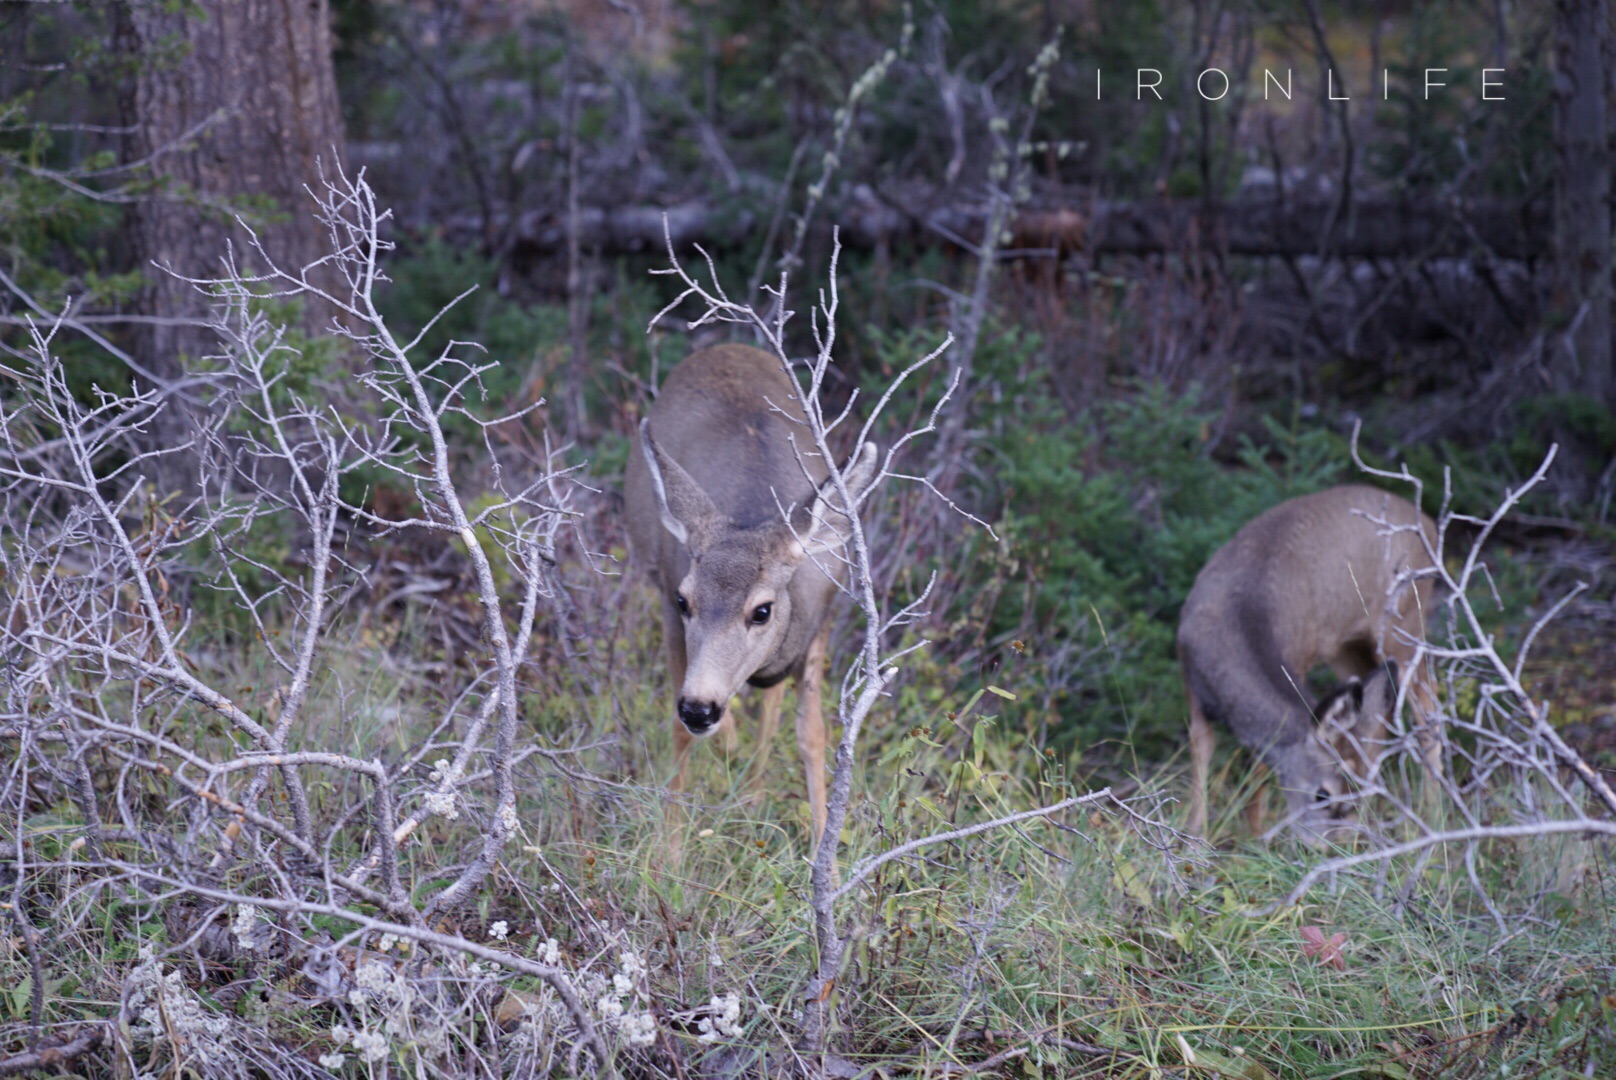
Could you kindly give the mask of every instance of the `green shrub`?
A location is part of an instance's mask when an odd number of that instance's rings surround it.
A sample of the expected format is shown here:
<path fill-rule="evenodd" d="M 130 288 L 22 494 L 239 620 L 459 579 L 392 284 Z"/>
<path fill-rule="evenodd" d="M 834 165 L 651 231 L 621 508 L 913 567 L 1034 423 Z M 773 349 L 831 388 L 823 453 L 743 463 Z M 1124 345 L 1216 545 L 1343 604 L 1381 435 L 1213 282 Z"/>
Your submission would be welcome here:
<path fill-rule="evenodd" d="M 1019 595 L 1012 589 L 995 617 L 997 626 L 1029 635 L 1035 647 L 1079 643 L 1091 660 L 1059 694 L 1058 740 L 1077 747 L 1126 736 L 1137 752 L 1156 759 L 1178 737 L 1184 715 L 1173 647 L 1178 613 L 1203 563 L 1244 524 L 1273 504 L 1341 481 L 1346 461 L 1339 438 L 1320 428 L 1287 427 L 1265 417 L 1265 443 L 1242 440 L 1239 469 L 1230 469 L 1207 453 L 1211 418 L 1193 393 L 1180 398 L 1161 386 L 1146 385 L 1094 406 L 1073 425 L 1040 424 L 1036 433 L 1005 438 L 996 446 L 1010 509 L 1003 530 L 1033 588 Z"/>
<path fill-rule="evenodd" d="M 1048 706 L 1043 735 L 1078 758 L 1102 744 L 1122 744 L 1131 753 L 1160 761 L 1177 745 L 1185 716 L 1173 645 L 1179 609 L 1204 561 L 1250 519 L 1280 501 L 1343 481 L 1351 463 L 1345 440 L 1320 426 L 1264 419 L 1260 439 L 1242 438 L 1233 467 L 1212 455 L 1213 414 L 1194 391 L 1184 395 L 1154 384 L 1133 384 L 1069 417 L 1050 385 L 1035 334 L 996 325 L 981 341 L 973 425 L 987 433 L 976 456 L 987 468 L 974 502 L 999 532 L 1000 542 L 969 529 L 960 535 L 976 548 L 962 564 L 973 567 L 973 581 L 958 581 L 936 635 L 943 654 L 962 657 L 973 641 L 985 657 L 1018 640 L 1027 648 L 1023 675 Z M 872 335 L 880 367 L 889 368 L 930 345 L 923 331 Z M 928 408 L 941 388 L 937 379 L 922 389 L 917 409 Z M 932 567 L 919 560 L 906 570 L 918 588 Z"/>
<path fill-rule="evenodd" d="M 491 259 L 434 237 L 390 264 L 391 285 L 381 293 L 379 305 L 388 321 L 402 333 L 414 334 L 471 285 L 478 288 L 443 315 L 423 339 L 417 356 L 434 357 L 455 342 L 477 342 L 489 360 L 498 360 L 499 366 L 481 377 L 485 396 L 468 392 L 468 404 L 492 417 L 516 405 L 524 382 L 551 368 L 567 339 L 567 319 L 564 305 L 521 303 L 501 296 L 494 286 L 498 270 Z M 472 436 L 471 426 L 452 416 L 459 434 Z M 467 352 L 472 346 L 458 345 L 457 354 L 471 358 Z"/>

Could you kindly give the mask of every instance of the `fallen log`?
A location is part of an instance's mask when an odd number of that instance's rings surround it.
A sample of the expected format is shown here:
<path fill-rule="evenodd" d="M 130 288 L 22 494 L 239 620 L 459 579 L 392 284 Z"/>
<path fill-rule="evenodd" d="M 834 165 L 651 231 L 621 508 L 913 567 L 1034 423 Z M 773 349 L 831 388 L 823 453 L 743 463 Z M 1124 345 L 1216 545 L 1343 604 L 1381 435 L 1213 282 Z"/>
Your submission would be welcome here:
<path fill-rule="evenodd" d="M 1548 255 L 1550 239 L 1546 209 L 1504 200 L 1446 200 L 1433 197 L 1377 197 L 1355 201 L 1349 213 L 1337 216 L 1334 202 L 1258 198 L 1205 206 L 1198 202 L 1160 200 L 1100 204 L 1091 219 L 1091 249 L 1107 253 L 1150 254 L 1183 249 L 1192 236 L 1204 247 L 1243 256 L 1318 256 L 1360 259 L 1465 257 L 1485 251 L 1497 258 L 1522 261 Z"/>
<path fill-rule="evenodd" d="M 1373 197 L 1357 200 L 1347 214 L 1338 214 L 1333 199 L 1277 199 L 1267 195 L 1220 202 L 1169 199 L 1038 201 L 1020 213 L 1007 251 L 1008 257 L 1074 253 L 1148 255 L 1202 251 L 1252 257 L 1327 257 L 1352 259 L 1461 258 L 1486 254 L 1501 260 L 1527 261 L 1550 255 L 1549 217 L 1545 206 L 1504 199 L 1447 199 L 1431 196 Z M 702 197 L 669 204 L 584 208 L 580 215 L 580 244 L 610 254 L 656 251 L 664 245 L 664 223 L 678 249 L 698 244 L 712 252 L 756 241 L 765 211 L 738 200 L 721 201 Z M 840 225 L 843 243 L 867 249 L 882 243 L 975 244 L 985 215 L 979 206 L 943 203 L 930 206 L 924 197 L 903 200 L 902 207 L 862 186 L 838 211 L 821 217 Z M 519 215 L 510 234 L 516 249 L 545 254 L 566 249 L 565 215 L 558 210 L 534 209 Z M 449 232 L 471 236 L 480 233 L 480 224 L 469 216 L 450 221 Z"/>

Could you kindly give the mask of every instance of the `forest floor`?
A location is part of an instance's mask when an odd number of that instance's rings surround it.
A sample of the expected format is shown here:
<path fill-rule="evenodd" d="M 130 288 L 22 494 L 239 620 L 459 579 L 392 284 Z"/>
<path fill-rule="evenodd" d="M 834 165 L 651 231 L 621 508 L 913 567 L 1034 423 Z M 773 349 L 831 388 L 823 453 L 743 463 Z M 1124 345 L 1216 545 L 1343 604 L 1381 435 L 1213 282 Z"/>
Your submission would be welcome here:
<path fill-rule="evenodd" d="M 1575 603 L 1560 617 L 1546 627 L 1534 647 L 1524 672 L 1537 698 L 1550 704 L 1553 721 L 1567 741 L 1610 780 L 1616 783 L 1616 602 L 1611 599 L 1611 581 L 1616 575 L 1616 553 L 1608 542 L 1577 540 L 1550 545 L 1527 556 L 1529 562 L 1540 567 L 1539 580 L 1546 583 L 1561 582 L 1569 578 L 1590 583 L 1587 601 Z"/>
<path fill-rule="evenodd" d="M 1505 921 L 1484 909 L 1457 853 L 1417 866 L 1344 873 L 1312 890 L 1301 903 L 1262 913 L 1291 890 L 1317 855 L 1285 839 L 1258 843 L 1243 812 L 1255 798 L 1277 819 L 1278 794 L 1253 779 L 1247 755 L 1225 748 L 1213 773 L 1211 847 L 1194 863 L 1171 861 L 1123 817 L 1098 811 L 972 838 L 890 865 L 843 905 L 854 945 L 833 990 L 835 1075 L 878 1077 L 1380 1078 L 1616 1076 L 1616 887 L 1608 846 L 1579 840 L 1483 848 L 1475 870 Z M 565 723 L 595 724 L 602 750 L 568 776 L 527 763 L 521 787 L 522 839 L 474 903 L 449 915 L 440 928 L 537 956 L 555 938 L 563 966 L 602 994 L 621 953 L 645 964 L 643 995 L 659 1026 L 653 1048 L 623 1051 L 616 1065 L 633 1078 L 792 1076 L 795 1029 L 813 953 L 801 770 L 788 737 L 778 740 L 759 795 L 745 781 L 754 747 L 748 729 L 730 756 L 708 742 L 697 750 L 688 807 L 670 826 L 661 778 L 671 761 L 660 647 L 649 597 L 632 585 L 617 592 L 622 617 L 610 646 L 614 671 L 641 673 L 592 696 L 575 687 L 535 687 L 527 708 L 537 738 L 554 739 Z M 240 954 L 175 964 L 173 989 L 225 1027 L 225 1048 L 265 1035 L 311 1075 L 503 1076 L 560 1071 L 560 1060 L 534 1055 L 548 1033 L 522 1009 L 540 990 L 520 974 L 388 959 L 423 985 L 462 979 L 469 1044 L 390 1004 L 323 996 L 299 962 Z M 870 735 L 844 840 L 848 861 L 942 826 L 1048 801 L 1069 784 L 1063 768 L 1030 745 L 1021 716 L 1031 701 L 993 696 L 964 724 L 962 701 L 898 693 Z M 132 918 L 127 900 L 75 891 L 71 870 L 62 878 L 45 969 L 51 1032 L 114 1013 L 143 943 L 163 947 L 182 934 L 176 923 Z M 384 632 L 355 634 L 317 697 L 356 745 L 406 744 L 434 713 L 434 676 L 401 667 Z M 1602 738 L 1609 728 L 1610 670 L 1593 637 L 1571 625 L 1549 637 L 1533 669 Z M 11 939 L 0 961 L 0 1045 L 8 1053 L 26 1043 L 30 975 L 20 939 Z M 434 819 L 407 848 L 409 876 L 429 884 L 464 850 L 469 824 Z M 1183 760 L 1138 766 L 1132 795 L 1157 795 L 1167 821 L 1182 820 Z M 341 1036 L 369 1025 L 394 1033 L 387 1058 L 328 1070 L 315 1060 L 345 1049 Z M 713 1040 L 698 1025 L 712 1001 L 733 995 L 739 1011 L 732 1034 Z M 61 846 L 74 833 L 58 809 L 40 808 L 30 843 Z M 373 943 L 344 951 L 355 966 L 382 955 Z M 93 1076 L 113 1058 L 88 1056 L 79 1075 Z M 157 1049 L 129 1044 L 134 1061 Z M 170 1075 L 210 1075 L 177 1065 Z"/>

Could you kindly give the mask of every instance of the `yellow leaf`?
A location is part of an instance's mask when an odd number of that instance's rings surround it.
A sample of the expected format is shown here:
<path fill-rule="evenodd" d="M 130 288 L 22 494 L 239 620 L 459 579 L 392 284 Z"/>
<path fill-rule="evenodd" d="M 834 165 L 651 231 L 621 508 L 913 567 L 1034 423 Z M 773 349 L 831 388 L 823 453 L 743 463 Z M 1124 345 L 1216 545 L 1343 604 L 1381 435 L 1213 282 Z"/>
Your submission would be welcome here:
<path fill-rule="evenodd" d="M 1127 895 L 1148 910 L 1154 909 L 1154 899 L 1148 886 L 1134 867 L 1127 860 L 1119 858 L 1116 861 L 1116 884 Z"/>

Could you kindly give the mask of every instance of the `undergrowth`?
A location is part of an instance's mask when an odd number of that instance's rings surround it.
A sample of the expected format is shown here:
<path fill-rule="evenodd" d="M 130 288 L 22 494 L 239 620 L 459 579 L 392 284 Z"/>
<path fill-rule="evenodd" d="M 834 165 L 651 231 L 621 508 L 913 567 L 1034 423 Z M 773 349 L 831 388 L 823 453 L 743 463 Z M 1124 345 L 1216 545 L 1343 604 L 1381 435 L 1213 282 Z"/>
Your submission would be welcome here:
<path fill-rule="evenodd" d="M 846 905 L 857 945 L 834 989 L 837 1052 L 893 1076 L 945 1076 L 990 1060 L 998 1075 L 1344 1077 L 1609 1075 L 1616 1067 L 1616 947 L 1608 852 L 1579 842 L 1549 854 L 1532 875 L 1505 849 L 1481 860 L 1495 899 L 1536 913 L 1505 938 L 1469 898 L 1462 867 L 1434 863 L 1412 879 L 1344 875 L 1299 905 L 1259 919 L 1250 910 L 1286 893 L 1305 869 L 1299 849 L 1257 846 L 1236 810 L 1254 786 L 1236 761 L 1214 778 L 1214 854 L 1180 881 L 1130 827 L 1101 813 L 988 834 L 890 864 Z M 564 966 L 583 972 L 626 950 L 646 967 L 643 993 L 658 1025 L 658 1043 L 617 1062 L 631 1075 L 786 1070 L 814 942 L 809 912 L 805 798 L 796 754 L 780 740 L 758 796 L 742 781 L 755 749 L 743 715 L 739 749 L 727 756 L 711 742 L 698 749 L 690 805 L 670 820 L 659 784 L 671 760 L 660 646 L 648 597 L 632 584 L 603 586 L 598 620 L 568 674 L 532 671 L 527 737 L 543 745 L 583 724 L 597 736 L 566 770 L 523 764 L 521 839 L 473 903 L 448 915 L 442 927 L 535 956 L 557 947 Z M 903 688 L 870 735 L 845 836 L 850 860 L 924 833 L 1058 798 L 1071 787 L 1064 758 L 1038 746 L 1032 659 L 1014 659 L 968 698 Z M 436 1075 L 500 1030 L 521 1033 L 523 1005 L 540 991 L 523 978 L 479 968 L 449 973 L 474 985 L 462 1027 L 397 1035 L 387 1054 L 367 1062 L 341 1042 L 364 1008 L 315 993 L 310 972 L 240 951 L 226 959 L 173 958 L 168 978 L 199 1001 L 198 1024 L 257 1032 L 303 1056 L 314 1073 Z M 190 927 L 160 900 L 117 880 L 92 881 L 74 869 L 80 825 L 69 801 L 40 796 L 18 838 L 58 870 L 32 879 L 28 904 L 44 935 L 45 1021 L 52 1029 L 114 1012 L 126 976 L 179 942 Z M 415 744 L 439 708 L 437 679 L 409 668 L 413 630 L 374 625 L 352 636 L 317 688 L 307 745 L 351 747 L 356 753 Z M 405 848 L 410 879 L 425 882 L 416 903 L 454 876 L 450 860 L 474 823 L 433 818 Z M 0 957 L 0 1047 L 26 1044 L 33 975 L 19 938 Z M 1143 789 L 1175 795 L 1181 780 L 1173 770 L 1139 775 Z M 183 1046 L 166 1075 L 208 1075 Z M 448 974 L 389 959 L 425 987 Z M 263 672 L 233 671 L 245 695 Z M 350 961 L 386 955 L 372 939 Z M 316 814 L 339 802 L 313 787 Z M 147 813 L 159 812 L 166 796 L 152 787 Z M 234 654 L 221 649 L 210 661 L 228 671 Z M 720 1026 L 714 1001 L 739 1010 Z M 89 1058 L 78 1075 L 100 1075 Z"/>

